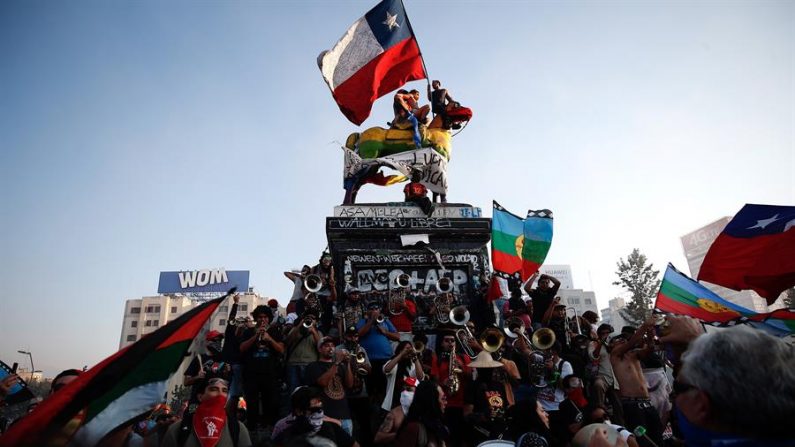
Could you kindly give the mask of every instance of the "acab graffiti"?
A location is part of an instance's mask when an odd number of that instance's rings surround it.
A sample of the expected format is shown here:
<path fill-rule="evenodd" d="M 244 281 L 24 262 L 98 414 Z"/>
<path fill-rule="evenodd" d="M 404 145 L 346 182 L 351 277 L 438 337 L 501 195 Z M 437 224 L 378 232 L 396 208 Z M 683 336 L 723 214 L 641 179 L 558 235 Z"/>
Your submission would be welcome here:
<path fill-rule="evenodd" d="M 410 288 L 414 291 L 421 291 L 425 293 L 435 289 L 437 283 L 441 277 L 447 277 L 451 279 L 454 286 L 455 286 L 454 293 L 459 293 L 462 285 L 466 285 L 470 279 L 467 270 L 456 268 L 449 270 L 436 269 L 432 268 L 407 270 L 399 269 L 375 268 L 377 269 L 361 269 L 356 272 L 358 288 L 363 292 L 388 290 L 394 286 L 396 278 L 405 273 L 410 276 Z"/>

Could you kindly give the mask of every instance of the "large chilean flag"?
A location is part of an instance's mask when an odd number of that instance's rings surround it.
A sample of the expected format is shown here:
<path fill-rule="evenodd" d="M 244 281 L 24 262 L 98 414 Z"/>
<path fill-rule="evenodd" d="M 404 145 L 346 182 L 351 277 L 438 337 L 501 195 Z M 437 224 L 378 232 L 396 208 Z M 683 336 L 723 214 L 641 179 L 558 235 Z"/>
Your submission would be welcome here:
<path fill-rule="evenodd" d="M 785 289 L 795 286 L 795 206 L 746 204 L 735 216 L 711 245 L 700 268 L 698 279 L 736 290 L 752 289 L 767 300 L 768 305 L 772 304 Z"/>
<path fill-rule="evenodd" d="M 376 99 L 404 85 L 410 81 L 427 78 L 418 45 L 410 25 L 401 0 L 384 0 L 353 24 L 331 50 L 324 51 L 318 57 L 318 64 L 323 76 L 342 112 L 353 123 L 359 125 L 370 115 L 371 108 Z"/>

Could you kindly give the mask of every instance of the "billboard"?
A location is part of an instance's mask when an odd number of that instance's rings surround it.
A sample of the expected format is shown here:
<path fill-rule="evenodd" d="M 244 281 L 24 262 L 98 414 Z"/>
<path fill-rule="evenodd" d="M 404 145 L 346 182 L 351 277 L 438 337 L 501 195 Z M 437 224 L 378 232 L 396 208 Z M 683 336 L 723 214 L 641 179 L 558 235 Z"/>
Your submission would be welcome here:
<path fill-rule="evenodd" d="M 243 292 L 247 291 L 249 286 L 249 271 L 228 271 L 223 268 L 207 269 L 189 271 L 160 272 L 158 291 L 159 294 L 171 293 L 196 293 L 217 292 L 224 293 L 233 287 L 237 287 L 238 291 Z"/>

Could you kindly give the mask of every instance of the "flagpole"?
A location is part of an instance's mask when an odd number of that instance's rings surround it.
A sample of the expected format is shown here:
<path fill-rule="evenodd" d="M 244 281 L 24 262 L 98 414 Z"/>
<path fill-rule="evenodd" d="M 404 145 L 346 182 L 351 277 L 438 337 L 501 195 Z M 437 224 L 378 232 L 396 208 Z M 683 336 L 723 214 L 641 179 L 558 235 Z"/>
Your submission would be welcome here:
<path fill-rule="evenodd" d="M 406 19 L 406 23 L 412 35 L 416 38 L 414 39 L 416 43 L 420 57 L 422 63 L 427 85 L 430 87 L 430 76 L 429 78 L 427 67 L 424 60 L 424 57 L 422 57 L 422 52 L 412 26 L 410 20 L 406 11 L 405 5 L 402 0 L 399 0 L 404 11 Z"/>

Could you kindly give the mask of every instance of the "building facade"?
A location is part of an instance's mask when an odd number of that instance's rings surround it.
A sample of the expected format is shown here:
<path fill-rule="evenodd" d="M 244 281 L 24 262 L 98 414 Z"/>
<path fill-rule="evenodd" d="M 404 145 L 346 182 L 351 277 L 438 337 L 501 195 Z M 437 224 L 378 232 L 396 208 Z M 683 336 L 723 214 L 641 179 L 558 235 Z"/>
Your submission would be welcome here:
<path fill-rule="evenodd" d="M 571 266 L 567 265 L 549 265 L 545 264 L 540 267 L 540 273 L 552 276 L 559 280 L 561 284 L 557 295 L 561 297 L 561 303 L 576 310 L 577 315 L 581 315 L 586 311 L 592 311 L 599 314 L 599 310 L 596 301 L 595 292 L 574 288 L 573 276 Z"/>
<path fill-rule="evenodd" d="M 183 295 L 158 295 L 126 300 L 124 310 L 123 323 L 119 347 L 121 349 L 136 342 L 143 336 L 154 331 L 200 304 Z M 271 298 L 261 296 L 251 290 L 247 292 L 237 294 L 240 298 L 237 311 L 237 317 L 249 315 L 252 310 L 259 305 L 266 305 Z M 221 304 L 211 318 L 210 329 L 224 332 L 229 316 L 232 300 L 228 299 Z"/>
<path fill-rule="evenodd" d="M 613 327 L 616 333 L 620 331 L 622 327 L 628 325 L 625 319 L 621 315 L 619 311 L 625 307 L 627 302 L 622 298 L 613 298 L 608 303 L 608 307 L 601 310 L 601 319 L 600 324 L 608 324 Z"/>

